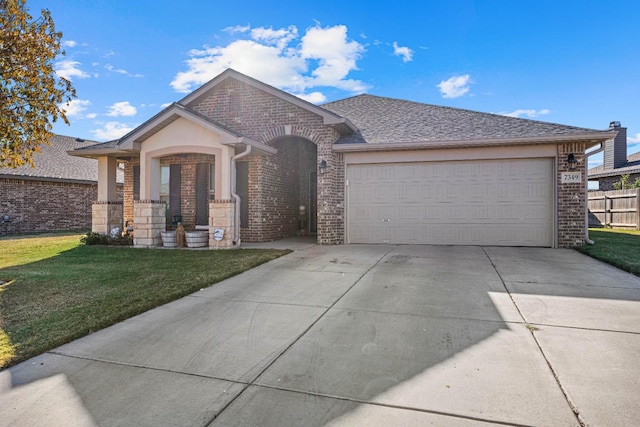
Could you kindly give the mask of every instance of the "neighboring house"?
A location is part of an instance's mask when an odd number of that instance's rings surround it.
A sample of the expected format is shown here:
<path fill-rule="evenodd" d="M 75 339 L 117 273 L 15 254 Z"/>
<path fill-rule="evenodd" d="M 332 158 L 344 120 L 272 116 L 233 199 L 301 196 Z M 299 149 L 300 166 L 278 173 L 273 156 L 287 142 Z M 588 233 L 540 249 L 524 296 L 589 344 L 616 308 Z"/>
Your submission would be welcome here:
<path fill-rule="evenodd" d="M 97 158 L 100 170 L 98 202 L 93 206 L 95 217 L 106 218 L 106 223 L 93 229 L 104 233 L 128 220 L 135 223 L 134 244 L 139 247 L 160 245 L 160 232 L 180 219 L 188 229 L 208 225 L 211 247 L 234 247 L 243 242 L 269 241 L 297 234 L 302 226 L 307 233 L 316 233 L 319 244 L 390 243 L 567 247 L 584 244 L 586 233 L 586 181 L 585 150 L 612 138 L 614 133 L 366 95 L 362 95 L 317 106 L 233 70 L 227 70 L 178 102 L 174 103 L 117 141 L 71 151 L 72 155 Z M 125 163 L 124 204 L 115 201 L 115 169 L 119 163 Z M 299 206 L 305 206 L 306 221 L 299 221 Z M 224 230 L 222 241 L 215 240 L 214 229 Z"/>
<path fill-rule="evenodd" d="M 619 122 L 610 122 L 610 129 L 618 132 L 617 136 L 605 143 L 603 158 L 603 165 L 589 169 L 588 174 L 589 181 L 598 181 L 598 190 L 603 191 L 614 190 L 614 184 L 620 182 L 623 175 L 630 174 L 629 183 L 634 183 L 636 179 L 640 179 L 640 152 L 627 156 L 627 128 L 621 127 Z"/>
<path fill-rule="evenodd" d="M 35 169 L 27 165 L 13 169 L 0 167 L 0 235 L 31 232 L 63 230 L 90 229 L 92 224 L 92 205 L 97 199 L 98 166 L 96 160 L 69 156 L 66 151 L 97 144 L 93 141 L 87 141 L 55 134 L 50 140 L 50 145 L 40 145 L 41 153 L 34 155 Z"/>

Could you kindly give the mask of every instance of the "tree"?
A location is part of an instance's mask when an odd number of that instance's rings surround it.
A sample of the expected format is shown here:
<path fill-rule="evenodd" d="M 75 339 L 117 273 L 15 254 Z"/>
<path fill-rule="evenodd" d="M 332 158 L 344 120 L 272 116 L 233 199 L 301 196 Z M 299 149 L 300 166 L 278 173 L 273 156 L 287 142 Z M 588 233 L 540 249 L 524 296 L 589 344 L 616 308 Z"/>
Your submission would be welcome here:
<path fill-rule="evenodd" d="M 57 75 L 53 67 L 53 62 L 58 55 L 64 55 L 60 42 L 63 33 L 56 31 L 50 12 L 46 9 L 41 10 L 41 16 L 34 20 L 29 14 L 25 0 L 0 0 L 0 167 L 17 167 L 27 163 L 34 167 L 33 153 L 38 153 L 40 144 L 47 144 L 52 134 L 52 124 L 60 118 L 69 125 L 65 112 L 61 107 L 62 103 L 68 104 L 76 95 L 70 81 Z"/>
<path fill-rule="evenodd" d="M 630 178 L 630 174 L 625 174 L 621 176 L 621 180 L 620 181 L 613 184 L 614 190 L 640 188 L 640 178 L 636 178 L 635 182 L 631 183 L 629 182 Z"/>

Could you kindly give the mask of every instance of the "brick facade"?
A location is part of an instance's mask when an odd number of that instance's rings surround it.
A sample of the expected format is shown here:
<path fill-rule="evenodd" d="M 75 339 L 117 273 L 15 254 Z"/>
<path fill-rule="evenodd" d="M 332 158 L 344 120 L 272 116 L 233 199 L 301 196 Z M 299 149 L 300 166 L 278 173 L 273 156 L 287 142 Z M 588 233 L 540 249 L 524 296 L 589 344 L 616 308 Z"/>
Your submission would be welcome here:
<path fill-rule="evenodd" d="M 188 230 L 194 228 L 196 220 L 196 194 L 195 190 L 196 172 L 196 165 L 199 163 L 205 163 L 209 164 L 214 163 L 215 157 L 210 155 L 200 154 L 184 154 L 164 157 L 160 159 L 161 166 L 167 166 L 173 164 L 181 164 L 181 213 L 184 227 Z M 133 210 L 134 202 L 134 166 L 139 166 L 139 159 L 133 159 L 125 163 L 125 170 L 124 177 L 125 181 L 124 198 L 124 221 L 132 221 L 134 214 Z M 213 191 L 209 191 L 209 201 L 215 200 L 215 195 Z M 209 179 L 209 172 L 207 169 L 207 182 Z"/>
<path fill-rule="evenodd" d="M 292 236 L 297 234 L 299 230 L 298 216 L 299 206 L 303 205 L 309 210 L 309 179 L 311 171 L 315 171 L 316 159 L 316 146 L 306 140 L 286 137 L 274 142 L 273 146 L 278 149 L 278 154 L 274 156 L 255 156 L 249 159 L 249 220 L 247 226 L 241 229 L 241 240 L 248 242 L 259 242 L 270 241 Z"/>
<path fill-rule="evenodd" d="M 21 233 L 66 230 L 78 230 L 91 229 L 92 223 L 92 204 L 97 198 L 97 184 L 49 181 L 29 179 L 5 178 L 0 178 L 0 187 L 2 195 L 0 199 L 0 215 L 8 214 L 12 222 L 6 223 L 0 223 L 0 235 Z M 122 186 L 118 186 L 117 199 L 122 201 Z"/>
<path fill-rule="evenodd" d="M 227 79 L 217 86 L 203 99 L 191 107 L 196 111 L 248 137 L 275 147 L 288 137 L 302 138 L 316 145 L 316 164 L 325 159 L 328 165 L 327 173 L 318 177 L 318 244 L 344 244 L 343 224 L 340 220 L 344 215 L 344 175 L 339 173 L 340 161 L 331 146 L 340 136 L 333 128 L 324 125 L 322 117 L 257 88 L 233 79 Z M 296 198 L 282 185 L 293 186 L 302 179 L 300 172 L 305 167 L 299 167 L 295 176 L 289 175 L 295 181 L 287 182 L 287 169 L 292 169 L 286 159 L 292 156 L 286 149 L 277 156 L 251 157 L 249 169 L 249 211 L 250 223 L 242 237 L 248 241 L 268 241 L 292 235 L 297 231 L 297 209 L 300 204 L 300 190 Z M 275 195 L 271 194 L 274 188 L 281 193 Z"/>
<path fill-rule="evenodd" d="M 580 246 L 585 243 L 585 221 L 586 189 L 587 171 L 585 161 L 585 143 L 569 143 L 558 145 L 557 168 L 557 185 L 558 191 L 557 200 L 558 204 L 557 209 L 557 244 L 559 248 L 566 248 Z M 568 183 L 563 184 L 561 181 L 562 172 L 571 172 L 567 159 L 569 153 L 573 153 L 577 161 L 575 171 L 581 172 L 582 178 L 580 183 Z"/>
<path fill-rule="evenodd" d="M 241 230 L 241 239 L 246 242 L 265 242 L 292 236 L 299 232 L 298 208 L 302 205 L 311 211 L 309 178 L 316 175 L 317 213 L 317 240 L 319 244 L 343 244 L 345 240 L 345 167 L 343 154 L 333 152 L 333 144 L 340 136 L 334 128 L 324 124 L 324 118 L 313 111 L 255 86 L 229 77 L 188 103 L 187 107 L 229 129 L 233 132 L 277 149 L 278 153 L 274 155 L 253 154 L 240 161 L 248 162 L 246 182 L 248 195 L 240 202 L 248 207 L 248 217 Z M 586 172 L 584 152 L 586 144 L 579 142 L 557 145 L 557 247 L 570 247 L 585 244 Z M 181 164 L 181 213 L 184 225 L 188 229 L 195 225 L 195 172 L 197 163 L 214 162 L 214 156 L 184 154 L 161 158 L 161 165 Z M 133 167 L 139 164 L 137 159 L 132 159 L 125 166 L 124 221 L 134 218 Z M 562 173 L 571 171 L 566 158 L 572 152 L 578 162 L 576 170 L 582 173 L 582 182 L 565 184 L 561 182 Z M 318 167 L 323 160 L 327 163 L 326 173 L 319 174 Z M 209 202 L 215 202 L 214 194 L 210 194 Z"/>

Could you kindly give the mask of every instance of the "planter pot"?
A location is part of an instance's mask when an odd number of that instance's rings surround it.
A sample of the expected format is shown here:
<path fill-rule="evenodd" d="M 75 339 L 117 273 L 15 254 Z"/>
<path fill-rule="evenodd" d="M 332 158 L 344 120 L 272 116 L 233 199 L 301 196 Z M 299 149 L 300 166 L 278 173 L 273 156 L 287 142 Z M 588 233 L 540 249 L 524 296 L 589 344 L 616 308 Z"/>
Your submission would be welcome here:
<path fill-rule="evenodd" d="M 176 235 L 176 231 L 164 231 L 166 232 L 161 232 L 161 236 L 163 245 L 163 247 L 168 247 L 173 248 L 177 247 Z"/>
<path fill-rule="evenodd" d="M 188 248 L 195 248 L 208 247 L 209 234 L 208 231 L 188 231 L 190 232 L 185 232 L 186 244 Z"/>

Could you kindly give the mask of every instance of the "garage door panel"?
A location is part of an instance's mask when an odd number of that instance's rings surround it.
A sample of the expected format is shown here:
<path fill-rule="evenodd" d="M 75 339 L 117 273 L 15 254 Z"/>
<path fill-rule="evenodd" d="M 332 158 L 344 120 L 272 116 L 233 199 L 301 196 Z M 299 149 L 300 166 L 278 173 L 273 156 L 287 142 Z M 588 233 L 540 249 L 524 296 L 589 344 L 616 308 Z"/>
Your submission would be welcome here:
<path fill-rule="evenodd" d="M 546 159 L 531 159 L 475 161 L 352 165 L 347 167 L 348 187 L 348 240 L 352 243 L 422 243 L 439 244 L 551 246 L 553 237 L 553 161 Z"/>

